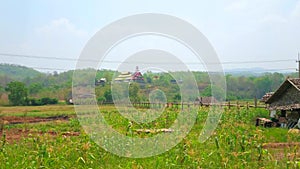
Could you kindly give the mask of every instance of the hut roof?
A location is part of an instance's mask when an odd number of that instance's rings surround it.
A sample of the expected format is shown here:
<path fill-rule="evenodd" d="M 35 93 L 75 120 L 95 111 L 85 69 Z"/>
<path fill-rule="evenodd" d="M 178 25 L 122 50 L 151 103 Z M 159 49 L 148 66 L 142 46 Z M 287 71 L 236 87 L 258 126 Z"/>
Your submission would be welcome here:
<path fill-rule="evenodd" d="M 260 101 L 262 102 L 266 102 L 274 93 L 275 92 L 269 92 L 267 93 L 262 97 Z"/>
<path fill-rule="evenodd" d="M 266 101 L 266 103 L 270 104 L 271 103 L 278 99 L 288 88 L 293 87 L 297 89 L 297 91 L 299 91 L 300 93 L 300 78 L 289 78 L 285 80 L 281 85 Z"/>
<path fill-rule="evenodd" d="M 269 110 L 287 110 L 300 109 L 300 104 L 291 104 L 289 105 L 283 106 L 269 107 Z"/>
<path fill-rule="evenodd" d="M 300 90 L 300 78 L 296 78 L 292 79 L 288 79 L 298 90 L 299 92 Z"/>

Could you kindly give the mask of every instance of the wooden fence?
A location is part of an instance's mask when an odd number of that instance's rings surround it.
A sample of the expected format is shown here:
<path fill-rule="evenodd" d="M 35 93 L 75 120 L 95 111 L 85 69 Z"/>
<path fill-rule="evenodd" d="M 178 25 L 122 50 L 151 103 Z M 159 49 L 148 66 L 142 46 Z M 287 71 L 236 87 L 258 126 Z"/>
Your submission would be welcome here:
<path fill-rule="evenodd" d="M 188 103 L 180 102 L 182 103 L 177 102 L 159 103 L 141 102 L 136 103 L 132 103 L 132 106 L 142 108 L 148 108 L 152 107 L 157 108 L 170 108 L 181 109 L 188 108 L 192 106 L 206 107 L 217 106 L 227 107 L 229 109 L 233 107 L 242 108 L 248 108 L 246 109 L 253 108 L 267 108 L 267 105 L 263 104 L 257 104 L 257 103 L 254 99 L 254 102 L 238 102 L 240 101 L 233 102 L 227 101 L 229 102 L 215 103 L 204 103 L 192 102 Z M 112 105 L 115 103 L 104 103 L 101 105 Z M 129 105 L 123 104 L 125 105 L 123 106 L 131 106 Z"/>

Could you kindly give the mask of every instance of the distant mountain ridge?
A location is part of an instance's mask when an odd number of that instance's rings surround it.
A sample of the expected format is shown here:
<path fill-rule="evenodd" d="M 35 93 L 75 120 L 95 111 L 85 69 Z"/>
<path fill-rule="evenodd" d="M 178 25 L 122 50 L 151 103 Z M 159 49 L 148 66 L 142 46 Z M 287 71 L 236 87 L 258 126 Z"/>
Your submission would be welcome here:
<path fill-rule="evenodd" d="M 294 73 L 293 71 L 289 70 L 270 70 L 259 67 L 255 67 L 251 68 L 242 68 L 226 69 L 224 70 L 226 74 L 228 74 L 240 76 L 244 75 L 249 76 L 249 75 L 256 76 L 260 76 L 266 73 L 276 73 L 274 72 L 285 74 L 289 74 Z"/>
<path fill-rule="evenodd" d="M 45 75 L 45 73 L 39 71 L 32 68 L 31 68 L 24 66 L 12 64 L 0 63 L 0 76 L 7 76 L 12 79 L 21 81 L 28 77 L 31 78 L 33 78 L 41 75 Z M 292 71 L 272 71 L 259 67 L 255 67 L 253 68 L 238 68 L 228 69 L 224 69 L 224 72 L 227 74 L 236 75 L 240 76 L 241 75 L 251 75 L 258 76 L 268 72 L 272 73 L 275 72 L 286 74 L 295 73 Z M 66 72 L 73 71 L 75 70 L 70 70 Z"/>

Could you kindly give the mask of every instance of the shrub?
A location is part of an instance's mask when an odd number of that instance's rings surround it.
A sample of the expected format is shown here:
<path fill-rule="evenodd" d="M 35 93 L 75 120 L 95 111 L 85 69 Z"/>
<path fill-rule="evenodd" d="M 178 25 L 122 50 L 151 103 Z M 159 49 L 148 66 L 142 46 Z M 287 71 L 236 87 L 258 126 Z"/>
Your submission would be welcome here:
<path fill-rule="evenodd" d="M 56 104 L 58 103 L 58 99 L 54 98 L 50 98 L 46 97 L 44 98 L 39 99 L 33 98 L 31 98 L 27 99 L 27 105 L 33 106 L 48 105 Z"/>

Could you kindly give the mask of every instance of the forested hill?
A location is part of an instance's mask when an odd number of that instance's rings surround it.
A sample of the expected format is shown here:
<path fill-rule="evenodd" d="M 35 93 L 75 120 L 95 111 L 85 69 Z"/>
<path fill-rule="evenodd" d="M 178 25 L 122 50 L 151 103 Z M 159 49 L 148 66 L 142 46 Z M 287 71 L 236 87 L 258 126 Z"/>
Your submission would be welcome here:
<path fill-rule="evenodd" d="M 5 64 L 0 64 L 0 75 L 1 77 L 6 76 L 11 79 L 16 80 L 24 80 L 26 78 L 32 78 L 36 77 L 40 75 L 42 75 L 42 73 L 38 71 L 31 68 L 26 67 L 17 65 Z"/>
<path fill-rule="evenodd" d="M 7 96 L 5 89 L 8 83 L 12 81 L 20 81 L 24 83 L 28 90 L 28 96 L 36 98 L 47 97 L 56 98 L 62 100 L 71 97 L 73 71 L 69 71 L 60 73 L 52 73 L 48 74 L 39 72 L 31 68 L 21 66 L 4 64 L 0 64 L 0 96 L 2 96 L 2 102 L 5 95 Z M 263 74 L 248 75 L 234 75 L 228 74 L 226 75 L 227 87 L 227 100 L 243 100 L 247 99 L 260 98 L 267 92 L 275 91 L 283 82 L 288 76 L 293 77 L 297 77 L 296 73 L 289 74 L 275 73 L 261 73 Z M 161 73 L 147 72 L 143 74 L 145 82 L 143 85 L 137 85 L 137 91 L 136 96 L 140 101 L 144 101 L 148 99 L 148 92 L 157 87 L 163 91 L 164 91 L 167 97 L 168 101 L 173 101 L 179 98 L 179 92 L 177 84 L 174 84 L 172 77 L 166 73 Z M 109 98 L 104 98 L 110 96 L 110 82 L 112 81 L 113 77 L 116 72 L 111 70 L 97 70 L 96 79 L 106 78 L 108 83 L 96 87 L 96 96 L 102 99 L 99 99 L 109 101 Z M 201 96 L 211 96 L 211 88 L 218 92 L 219 89 L 215 86 L 211 86 L 208 74 L 205 72 L 193 72 L 195 79 L 196 79 L 199 90 Z"/>

